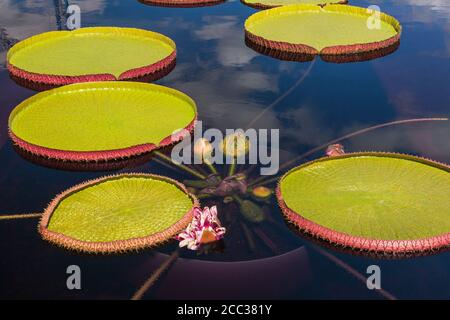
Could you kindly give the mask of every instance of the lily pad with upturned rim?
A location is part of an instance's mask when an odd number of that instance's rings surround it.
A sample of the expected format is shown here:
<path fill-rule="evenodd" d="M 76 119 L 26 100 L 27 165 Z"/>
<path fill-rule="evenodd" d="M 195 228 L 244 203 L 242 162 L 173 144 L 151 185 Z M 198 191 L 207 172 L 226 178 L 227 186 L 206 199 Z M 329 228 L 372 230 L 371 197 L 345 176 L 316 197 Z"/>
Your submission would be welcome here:
<path fill-rule="evenodd" d="M 19 42 L 8 51 L 7 58 L 8 69 L 12 78 L 21 84 L 39 90 L 80 82 L 95 81 L 130 80 L 139 80 L 152 81 L 160 78 L 170 72 L 175 65 L 176 53 L 176 45 L 171 39 L 161 34 L 146 30 L 131 28 L 107 27 L 91 27 L 70 31 L 52 31 L 36 35 Z"/>
<path fill-rule="evenodd" d="M 380 28 L 368 28 L 368 19 L 372 14 L 365 8 L 343 5 L 327 5 L 322 7 L 315 5 L 289 5 L 266 10 L 254 14 L 245 21 L 245 36 L 247 45 L 259 52 L 281 59 L 288 60 L 309 61 L 319 54 L 324 61 L 337 62 L 357 61 L 370 59 L 390 53 L 398 47 L 400 39 L 401 27 L 396 19 L 384 13 L 380 13 Z"/>
<path fill-rule="evenodd" d="M 94 82 L 69 85 L 40 93 L 24 101 L 13 110 L 9 119 L 9 134 L 14 143 L 20 148 L 35 155 L 52 159 L 71 161 L 109 161 L 137 156 L 171 144 L 187 136 L 194 126 L 197 114 L 195 102 L 185 94 L 173 89 L 157 85 L 134 82 Z"/>
<path fill-rule="evenodd" d="M 347 4 L 349 0 L 241 0 L 242 3 L 248 6 L 258 9 L 268 9 L 287 5 L 298 4 L 304 4 L 324 6 L 330 4 Z"/>
<path fill-rule="evenodd" d="M 192 220 L 194 208 L 199 206 L 198 200 L 186 190 L 184 186 L 176 181 L 169 178 L 150 174 L 128 173 L 119 175 L 105 177 L 86 182 L 73 187 L 65 191 L 54 199 L 46 209 L 39 224 L 39 231 L 44 239 L 66 248 L 95 253 L 111 253 L 154 246 L 169 240 L 183 230 Z"/>
<path fill-rule="evenodd" d="M 36 155 L 29 152 L 13 144 L 13 149 L 25 160 L 40 166 L 58 170 L 83 172 L 110 171 L 117 171 L 125 168 L 129 169 L 133 168 L 137 170 L 140 167 L 146 164 L 156 156 L 151 152 L 136 156 L 120 159 L 114 159 L 114 161 L 71 161 L 63 161 Z"/>
<path fill-rule="evenodd" d="M 226 0 L 140 0 L 138 1 L 142 3 L 148 5 L 164 7 L 192 8 L 199 7 L 212 6 L 226 2 Z"/>
<path fill-rule="evenodd" d="M 355 153 L 334 157 L 324 158 L 304 164 L 288 172 L 281 178 L 276 192 L 279 204 L 287 219 L 304 232 L 330 242 L 336 245 L 357 249 L 387 253 L 398 253 L 421 252 L 444 249 L 450 247 L 450 166 L 412 156 L 384 153 Z"/>

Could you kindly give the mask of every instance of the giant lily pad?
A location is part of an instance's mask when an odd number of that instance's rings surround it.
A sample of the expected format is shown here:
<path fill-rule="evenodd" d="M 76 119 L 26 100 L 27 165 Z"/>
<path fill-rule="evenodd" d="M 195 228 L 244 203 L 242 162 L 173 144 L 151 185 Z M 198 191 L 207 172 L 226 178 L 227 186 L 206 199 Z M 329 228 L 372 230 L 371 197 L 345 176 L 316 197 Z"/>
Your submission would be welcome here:
<path fill-rule="evenodd" d="M 58 160 L 81 161 L 106 161 L 131 157 L 146 153 L 160 147 L 166 146 L 186 136 L 193 127 L 196 117 L 196 107 L 194 101 L 179 91 L 158 85 L 133 82 L 93 82 L 68 85 L 40 93 L 24 101 L 13 110 L 9 119 L 10 136 L 18 147 L 35 155 Z"/>
<path fill-rule="evenodd" d="M 90 252 L 119 252 L 127 250 L 153 246 L 169 240 L 183 230 L 193 218 L 193 209 L 199 205 L 196 198 L 188 193 L 183 185 L 169 178 L 148 174 L 122 174 L 89 181 L 73 187 L 59 195 L 52 201 L 45 211 L 39 224 L 39 231 L 44 239 L 67 248 Z"/>
<path fill-rule="evenodd" d="M 402 27 L 396 19 L 383 13 L 379 13 L 379 28 L 376 23 L 372 24 L 372 14 L 367 9 L 353 6 L 335 5 L 327 5 L 322 7 L 315 5 L 288 5 L 255 13 L 246 20 L 245 25 L 246 43 L 257 51 L 280 59 L 305 61 L 312 60 L 316 55 L 320 55 L 325 61 L 340 62 L 366 60 L 392 52 L 398 47 Z"/>
<path fill-rule="evenodd" d="M 134 79 L 155 80 L 160 78 L 172 70 L 175 65 L 176 51 L 175 43 L 167 37 L 161 34 L 145 30 L 130 28 L 104 27 L 95 27 L 91 28 L 83 28 L 72 31 L 56 31 L 48 32 L 31 37 L 18 43 L 10 49 L 7 56 L 8 68 L 11 76 L 21 84 L 37 89 L 46 89 L 51 87 L 80 82 L 93 81 L 126 80 Z"/>
<path fill-rule="evenodd" d="M 241 2 L 248 6 L 258 9 L 268 9 L 277 7 L 282 6 L 296 4 L 306 4 L 324 6 L 330 4 L 346 4 L 349 2 L 346 0 L 241 0 Z"/>
<path fill-rule="evenodd" d="M 200 7 L 211 6 L 219 4 L 224 2 L 227 0 L 138 0 L 142 3 L 148 5 L 166 7 L 172 7 L 187 8 Z"/>
<path fill-rule="evenodd" d="M 380 153 L 357 153 L 321 159 L 307 163 L 290 171 L 281 178 L 277 190 L 278 201 L 286 218 L 306 233 L 342 246 L 386 253 L 426 252 L 430 250 L 448 248 L 450 244 L 450 166 L 411 156 Z"/>

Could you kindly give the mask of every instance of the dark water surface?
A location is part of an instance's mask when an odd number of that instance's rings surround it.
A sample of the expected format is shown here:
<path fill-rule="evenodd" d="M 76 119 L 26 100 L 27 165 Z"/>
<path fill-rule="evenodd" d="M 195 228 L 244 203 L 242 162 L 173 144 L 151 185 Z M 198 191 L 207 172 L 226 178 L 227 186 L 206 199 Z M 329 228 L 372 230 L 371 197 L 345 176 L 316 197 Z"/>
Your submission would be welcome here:
<path fill-rule="evenodd" d="M 163 33 L 176 41 L 178 50 L 177 66 L 172 73 L 157 82 L 183 91 L 196 100 L 203 126 L 220 129 L 246 127 L 260 112 L 293 86 L 309 69 L 309 73 L 292 92 L 267 112 L 253 126 L 257 128 L 280 128 L 282 162 L 325 142 L 354 130 L 393 120 L 423 117 L 448 117 L 450 113 L 450 2 L 446 0 L 412 0 L 380 1 L 352 0 L 351 4 L 367 7 L 371 4 L 378 4 L 383 11 L 396 17 L 404 27 L 399 49 L 391 55 L 367 62 L 340 64 L 327 63 L 320 60 L 306 63 L 285 62 L 261 55 L 246 47 L 244 43 L 243 23 L 248 16 L 256 11 L 234 0 L 213 7 L 182 9 L 147 6 L 137 1 L 84 0 L 68 2 L 79 4 L 82 12 L 82 26 L 125 26 L 143 28 Z M 231 229 L 224 252 L 197 256 L 182 250 L 182 257 L 145 297 L 150 298 L 215 298 L 219 297 L 272 298 L 383 298 L 319 251 L 312 242 L 297 236 L 283 224 L 279 210 L 273 202 L 264 208 L 282 227 L 263 227 L 275 248 L 257 242 L 255 250 L 249 249 L 239 228 Z M 161 253 L 170 253 L 177 244 L 172 243 L 163 248 L 116 256 L 92 256 L 75 254 L 52 246 L 40 239 L 36 229 L 37 219 L 0 221 L 0 298 L 109 298 L 128 299 L 165 257 Z M 0 214 L 40 212 L 55 194 L 79 182 L 105 173 L 70 172 L 43 167 L 24 160 L 13 149 L 7 135 L 7 119 L 14 106 L 35 93 L 14 84 L 4 67 L 6 51 L 11 43 L 42 32 L 59 29 L 55 14 L 59 0 L 0 0 L 0 155 Z M 450 298 L 450 253 L 399 260 L 382 260 L 343 253 L 322 248 L 364 275 L 369 264 L 382 267 L 382 288 L 399 298 Z M 362 135 L 344 142 L 346 151 L 370 150 L 403 152 L 427 157 L 450 164 L 450 122 L 435 122 L 391 127 Z M 66 266 L 78 264 L 82 270 L 82 291 L 66 290 Z M 152 161 L 132 170 L 159 173 L 181 180 L 189 177 Z M 236 208 L 220 205 L 219 210 L 237 214 Z M 200 285 L 196 280 L 207 276 L 210 280 L 207 285 Z"/>

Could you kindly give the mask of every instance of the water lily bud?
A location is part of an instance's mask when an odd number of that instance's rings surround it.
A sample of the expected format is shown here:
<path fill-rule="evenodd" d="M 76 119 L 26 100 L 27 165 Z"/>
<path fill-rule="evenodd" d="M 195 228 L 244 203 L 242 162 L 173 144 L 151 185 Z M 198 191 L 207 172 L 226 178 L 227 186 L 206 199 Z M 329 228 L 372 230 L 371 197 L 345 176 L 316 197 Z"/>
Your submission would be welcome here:
<path fill-rule="evenodd" d="M 196 189 L 192 187 L 188 187 L 186 188 L 188 192 L 192 194 L 196 194 L 197 193 L 197 189 Z"/>
<path fill-rule="evenodd" d="M 249 200 L 243 200 L 240 204 L 240 208 L 241 212 L 245 219 L 251 222 L 255 223 L 259 223 L 265 220 L 265 215 L 263 211 L 258 205 L 253 202 Z"/>
<path fill-rule="evenodd" d="M 221 145 L 221 150 L 224 155 L 236 158 L 244 155 L 248 153 L 250 148 L 250 142 L 243 132 L 238 131 L 232 134 L 227 135 L 223 141 Z"/>
<path fill-rule="evenodd" d="M 226 196 L 225 198 L 224 196 L 223 203 L 228 204 L 226 203 L 230 203 L 234 201 L 232 197 L 230 196 Z"/>
<path fill-rule="evenodd" d="M 254 197 L 261 199 L 265 199 L 271 196 L 272 192 L 271 189 L 268 188 L 263 186 L 261 186 L 253 188 L 252 193 Z"/>
<path fill-rule="evenodd" d="M 328 146 L 326 151 L 326 155 L 331 157 L 336 156 L 337 156 L 345 154 L 344 148 L 343 145 L 339 144 L 333 144 Z"/>
<path fill-rule="evenodd" d="M 211 143 L 206 139 L 205 138 L 201 138 L 196 141 L 194 145 L 194 153 L 195 155 L 203 160 L 208 161 L 210 160 L 212 151 L 213 151 L 213 147 Z"/>

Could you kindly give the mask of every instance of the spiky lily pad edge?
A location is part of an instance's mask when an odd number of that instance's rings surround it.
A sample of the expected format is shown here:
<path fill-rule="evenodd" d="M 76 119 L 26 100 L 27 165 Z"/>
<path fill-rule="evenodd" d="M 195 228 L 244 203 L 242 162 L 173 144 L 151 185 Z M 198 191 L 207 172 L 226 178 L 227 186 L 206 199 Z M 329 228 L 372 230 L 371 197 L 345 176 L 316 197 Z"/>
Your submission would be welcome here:
<path fill-rule="evenodd" d="M 139 3 L 140 2 L 147 5 L 164 7 L 187 8 L 204 7 L 208 6 L 212 6 L 226 2 L 226 0 L 139 0 Z"/>
<path fill-rule="evenodd" d="M 36 145 L 25 141 L 18 137 L 9 129 L 9 135 L 15 145 L 19 148 L 36 156 L 60 161 L 83 162 L 113 161 L 126 159 L 148 153 L 154 150 L 168 146 L 180 141 L 188 135 L 182 133 L 185 131 L 181 131 L 180 134 L 171 136 L 165 138 L 157 145 L 151 143 L 138 145 L 122 149 L 98 151 L 90 151 L 86 152 L 82 151 L 66 151 L 48 148 Z M 196 118 L 184 129 L 191 133 L 194 129 Z"/>
<path fill-rule="evenodd" d="M 118 80 L 125 81 L 132 81 L 153 82 L 167 75 L 175 68 L 176 62 L 176 52 L 173 52 L 171 55 L 153 64 L 129 70 L 121 74 L 117 80 L 113 74 L 89 74 L 77 76 L 69 76 L 46 74 L 41 74 L 29 72 L 21 69 L 9 63 L 7 65 L 10 76 L 16 83 L 24 87 L 37 91 L 43 91 L 74 83 L 105 81 L 114 81 Z"/>
<path fill-rule="evenodd" d="M 52 200 L 45 210 L 38 224 L 38 231 L 43 239 L 66 249 L 70 249 L 82 252 L 99 254 L 122 253 L 135 250 L 154 247 L 169 241 L 187 227 L 192 220 L 195 208 L 200 206 L 199 200 L 187 190 L 185 186 L 177 181 L 167 177 L 153 174 L 139 173 L 123 173 L 125 174 L 110 175 L 87 181 L 74 186 L 59 194 Z M 145 237 L 133 238 L 125 240 L 119 240 L 107 242 L 91 242 L 79 240 L 48 229 L 49 222 L 54 211 L 62 200 L 71 195 L 85 188 L 110 180 L 123 178 L 121 177 L 149 177 L 173 184 L 186 194 L 192 201 L 192 208 L 177 222 L 165 230 Z"/>
<path fill-rule="evenodd" d="M 31 154 L 34 156 L 57 161 L 80 162 L 104 162 L 129 159 L 130 158 L 146 154 L 154 150 L 172 145 L 182 140 L 192 133 L 195 127 L 198 113 L 195 102 L 187 95 L 174 89 L 162 86 L 158 86 L 159 90 L 163 90 L 167 93 L 175 94 L 189 100 L 192 104 L 195 113 L 194 118 L 185 128 L 181 128 L 178 132 L 162 139 L 157 145 L 152 143 L 143 144 L 120 149 L 96 151 L 70 151 L 54 149 L 41 146 L 30 143 L 20 138 L 12 132 L 10 124 L 7 132 L 15 147 Z M 26 106 L 26 100 L 13 109 L 10 115 L 9 125 L 17 110 Z M 29 99 L 38 99 L 41 94 L 43 96 L 51 94 L 51 91 L 46 91 L 38 94 Z M 63 90 L 64 88 L 56 89 L 55 90 Z"/>
<path fill-rule="evenodd" d="M 115 159 L 111 161 L 69 161 L 63 161 L 44 157 L 33 154 L 13 144 L 13 148 L 16 153 L 25 160 L 40 166 L 53 169 L 68 171 L 87 171 L 91 172 L 96 171 L 114 171 L 126 168 L 136 168 L 152 160 L 154 156 L 152 152 L 123 159 Z"/>
<path fill-rule="evenodd" d="M 273 5 L 261 3 L 256 3 L 248 2 L 245 0 L 240 0 L 242 4 L 251 7 L 255 9 L 259 9 L 263 10 L 270 9 L 283 6 L 284 5 Z M 347 0 L 334 0 L 337 2 L 329 2 L 326 0 L 324 0 L 322 4 L 317 4 L 318 6 L 323 7 L 327 5 L 328 4 L 347 4 L 350 2 Z"/>
<path fill-rule="evenodd" d="M 332 46 L 324 48 L 320 51 L 308 45 L 299 43 L 292 43 L 281 41 L 269 40 L 252 33 L 245 28 L 245 42 L 248 47 L 262 54 L 270 56 L 281 60 L 307 62 L 312 60 L 319 55 L 324 61 L 337 63 L 362 61 L 369 60 L 384 56 L 393 52 L 399 47 L 402 28 L 400 24 L 395 18 L 384 13 L 380 13 L 381 20 L 391 24 L 397 32 L 396 35 L 382 41 L 347 45 Z M 350 12 L 355 12 L 366 13 L 366 9 L 357 7 L 341 6 L 346 8 L 339 11 L 346 10 Z M 268 10 L 283 10 L 287 7 L 296 6 L 294 5 L 277 7 Z M 339 5 L 332 8 L 338 12 Z M 324 8 L 330 9 L 330 5 L 325 5 Z M 261 12 L 252 15 L 260 14 Z"/>
<path fill-rule="evenodd" d="M 27 88 L 38 91 L 42 91 L 74 83 L 104 81 L 114 81 L 118 80 L 125 81 L 146 81 L 150 82 L 160 79 L 169 73 L 175 68 L 176 62 L 176 45 L 170 38 L 152 31 L 144 30 L 145 33 L 152 34 L 156 34 L 173 48 L 173 52 L 166 57 L 154 63 L 125 71 L 117 78 L 111 74 L 84 74 L 75 76 L 71 76 L 51 74 L 43 74 L 26 71 L 10 63 L 10 56 L 22 48 L 39 40 L 39 38 L 48 36 L 40 34 L 33 36 L 22 41 L 11 48 L 7 55 L 7 67 L 10 76 L 16 83 Z M 101 28 L 103 31 L 114 30 L 118 28 L 104 27 L 92 27 L 79 29 L 69 32 L 74 33 L 83 33 L 96 28 Z M 141 34 L 142 30 L 130 28 L 120 28 L 131 34 Z"/>
<path fill-rule="evenodd" d="M 411 240 L 388 240 L 374 239 L 354 236 L 333 230 L 304 218 L 294 211 L 289 208 L 282 197 L 280 184 L 283 179 L 291 173 L 314 163 L 330 160 L 330 157 L 324 157 L 303 164 L 290 170 L 279 179 L 275 192 L 278 203 L 286 219 L 302 232 L 308 235 L 330 243 L 335 246 L 382 254 L 394 255 L 397 254 L 419 254 L 434 251 L 445 251 L 450 249 L 450 232 L 437 236 L 427 238 Z M 385 157 L 390 157 L 419 162 L 428 165 L 450 172 L 450 166 L 446 164 L 425 158 L 400 153 L 380 152 L 355 152 L 333 157 L 331 159 L 339 159 L 364 156 Z"/>
<path fill-rule="evenodd" d="M 250 39 L 252 36 L 246 37 L 245 38 L 245 44 L 250 48 L 257 52 L 280 60 L 300 62 L 306 62 L 314 60 L 318 54 L 310 47 L 303 45 L 304 51 L 298 52 L 292 52 L 281 49 L 281 41 L 277 48 L 270 48 L 263 44 L 258 44 Z M 371 51 L 347 54 L 331 55 L 321 55 L 322 60 L 331 63 L 340 63 L 359 62 L 371 60 L 383 57 L 396 51 L 400 45 L 400 41 L 398 41 L 384 48 Z M 300 45 L 296 46 L 300 48 Z"/>

